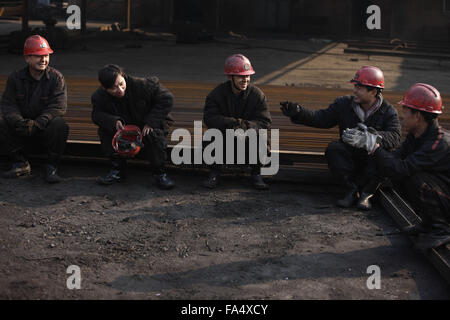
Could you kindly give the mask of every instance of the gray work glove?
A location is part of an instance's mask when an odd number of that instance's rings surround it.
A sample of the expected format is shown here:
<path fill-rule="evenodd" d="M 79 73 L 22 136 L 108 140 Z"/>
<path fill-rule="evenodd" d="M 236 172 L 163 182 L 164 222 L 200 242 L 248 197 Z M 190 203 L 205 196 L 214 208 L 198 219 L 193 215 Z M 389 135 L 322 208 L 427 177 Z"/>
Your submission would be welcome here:
<path fill-rule="evenodd" d="M 282 112 L 285 116 L 292 117 L 296 116 L 297 115 L 301 112 L 301 108 L 303 108 L 296 103 L 295 103 L 287 101 L 282 101 L 284 102 L 280 102 L 281 107 L 280 108 Z"/>
<path fill-rule="evenodd" d="M 343 132 L 342 137 L 343 142 L 348 144 L 354 147 L 364 149 L 370 154 L 372 153 L 374 149 L 378 139 L 381 139 L 381 136 L 372 128 L 368 128 L 363 123 L 358 123 L 357 127 L 349 129 L 345 129 Z"/>

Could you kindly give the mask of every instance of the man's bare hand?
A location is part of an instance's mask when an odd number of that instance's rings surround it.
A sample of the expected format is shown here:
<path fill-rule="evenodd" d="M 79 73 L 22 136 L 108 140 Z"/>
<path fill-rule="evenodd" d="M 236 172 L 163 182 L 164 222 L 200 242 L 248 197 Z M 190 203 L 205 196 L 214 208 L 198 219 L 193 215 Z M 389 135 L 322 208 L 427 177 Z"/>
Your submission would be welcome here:
<path fill-rule="evenodd" d="M 145 125 L 142 132 L 143 136 L 145 136 L 149 134 L 149 133 L 153 131 L 152 127 L 151 127 L 147 125 Z"/>
<path fill-rule="evenodd" d="M 116 125 L 116 130 L 118 131 L 124 129 L 124 126 L 120 120 L 117 120 Z"/>

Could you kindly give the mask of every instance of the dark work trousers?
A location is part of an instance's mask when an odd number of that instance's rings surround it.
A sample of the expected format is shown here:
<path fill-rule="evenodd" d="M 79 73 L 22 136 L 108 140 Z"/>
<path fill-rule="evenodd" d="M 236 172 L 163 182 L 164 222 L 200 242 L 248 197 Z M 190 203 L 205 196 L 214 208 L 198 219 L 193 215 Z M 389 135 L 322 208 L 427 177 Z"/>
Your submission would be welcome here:
<path fill-rule="evenodd" d="M 3 118 L 0 118 L 0 143 L 2 146 L 4 151 L 9 154 L 13 162 L 20 162 L 25 160 L 24 155 L 24 149 L 30 147 L 34 147 L 37 145 L 45 147 L 47 149 L 48 157 L 48 163 L 56 167 L 64 151 L 69 133 L 69 127 L 65 120 L 61 117 L 55 117 L 48 123 L 46 128 L 42 130 L 37 130 L 33 136 L 28 136 L 26 137 L 17 135 L 14 129 L 9 126 Z"/>
<path fill-rule="evenodd" d="M 355 148 L 340 141 L 332 141 L 326 149 L 325 154 L 329 170 L 335 178 L 346 185 L 349 181 L 363 187 L 370 186 L 375 189 L 381 179 L 377 173 L 377 169 L 375 160 L 368 156 L 367 151 L 364 149 Z M 375 190 L 367 190 L 367 192 L 375 193 Z"/>
<path fill-rule="evenodd" d="M 419 172 L 401 181 L 395 181 L 394 184 L 400 192 L 412 206 L 416 212 L 422 218 L 424 225 L 437 224 L 443 224 L 449 226 L 450 222 L 450 188 L 446 183 L 434 175 L 426 172 Z"/>
<path fill-rule="evenodd" d="M 238 163 L 238 140 L 241 138 L 234 137 L 234 156 L 233 163 L 227 164 L 226 136 L 224 132 L 223 137 L 223 158 L 222 160 L 223 164 L 215 164 L 210 165 L 210 169 L 221 172 L 225 165 L 234 165 L 250 167 L 253 174 L 260 174 L 260 170 L 263 165 L 260 160 L 259 152 L 259 136 L 257 135 L 257 141 L 255 145 L 251 149 L 249 141 L 250 141 L 249 137 L 245 137 L 245 159 L 244 163 Z M 268 157 L 270 157 L 270 151 L 269 136 L 267 139 L 267 147 L 262 150 L 262 153 Z M 256 159 L 256 163 L 250 162 L 250 151 Z M 207 141 L 203 141 L 203 149 L 205 152 L 205 148 L 212 142 Z M 212 154 L 213 158 L 215 156 L 214 151 Z M 244 158 L 240 154 L 241 159 Z M 208 154 L 211 152 L 207 152 Z"/>
<path fill-rule="evenodd" d="M 145 159 L 150 163 L 153 173 L 158 175 L 164 173 L 164 169 L 167 156 L 167 146 L 166 133 L 160 129 L 153 129 L 149 134 L 143 137 L 144 148 L 140 152 L 145 152 Z M 110 158 L 114 167 L 116 162 L 121 162 L 121 166 L 125 166 L 126 158 L 121 158 L 114 150 L 112 146 L 112 142 L 115 132 L 108 131 L 101 128 L 99 128 L 98 132 L 103 152 L 106 157 Z"/>

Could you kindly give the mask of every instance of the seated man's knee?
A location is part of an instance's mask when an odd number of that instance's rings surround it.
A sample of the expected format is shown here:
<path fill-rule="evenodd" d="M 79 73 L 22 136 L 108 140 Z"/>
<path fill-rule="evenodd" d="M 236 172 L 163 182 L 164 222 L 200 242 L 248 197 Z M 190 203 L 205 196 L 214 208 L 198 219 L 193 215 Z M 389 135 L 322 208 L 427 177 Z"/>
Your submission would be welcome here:
<path fill-rule="evenodd" d="M 409 177 L 404 180 L 401 184 L 401 186 L 408 197 L 408 198 L 413 199 L 420 197 L 422 192 L 425 185 L 427 185 L 426 181 L 428 181 L 428 174 L 427 174 L 423 172 L 418 172 L 420 173 L 416 173 Z"/>
<path fill-rule="evenodd" d="M 147 142 L 149 144 L 159 143 L 164 142 L 166 141 L 166 137 L 165 132 L 161 129 L 154 129 L 145 136 L 143 138 L 144 145 Z"/>
<path fill-rule="evenodd" d="M 68 134 L 69 130 L 69 126 L 63 117 L 54 117 L 49 123 L 47 127 L 49 127 L 53 130 L 55 130 L 59 132 L 63 132 L 67 134 Z"/>
<path fill-rule="evenodd" d="M 0 115 L 0 130 L 8 130 L 9 128 L 9 126 L 5 119 Z"/>
<path fill-rule="evenodd" d="M 325 157 L 328 159 L 337 155 L 340 155 L 347 152 L 345 145 L 342 142 L 338 141 L 334 141 L 329 143 L 325 151 Z"/>
<path fill-rule="evenodd" d="M 165 139 L 166 135 L 165 131 L 163 129 L 159 129 L 157 128 L 152 130 L 151 135 L 155 137 L 159 137 Z"/>
<path fill-rule="evenodd" d="M 425 179 L 426 176 L 427 175 L 422 172 L 418 172 L 420 173 L 416 173 L 406 179 L 405 183 L 416 187 L 420 187 Z"/>
<path fill-rule="evenodd" d="M 8 140 L 12 137 L 16 135 L 14 129 L 10 127 L 10 126 L 3 117 L 0 116 L 0 141 Z"/>
<path fill-rule="evenodd" d="M 108 130 L 104 128 L 100 127 L 99 127 L 97 132 L 100 140 L 103 142 L 104 141 L 108 141 L 108 143 L 112 143 L 111 142 L 116 132 L 111 131 L 113 130 Z"/>

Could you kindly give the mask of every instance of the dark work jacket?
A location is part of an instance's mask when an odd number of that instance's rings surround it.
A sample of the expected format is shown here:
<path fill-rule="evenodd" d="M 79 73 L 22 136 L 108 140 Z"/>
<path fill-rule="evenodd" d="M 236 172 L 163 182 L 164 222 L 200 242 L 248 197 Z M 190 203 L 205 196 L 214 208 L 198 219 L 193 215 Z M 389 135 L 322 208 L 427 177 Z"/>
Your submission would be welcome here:
<path fill-rule="evenodd" d="M 91 98 L 93 108 L 92 113 L 92 121 L 104 130 L 116 132 L 116 124 L 117 120 L 121 120 L 124 125 L 136 125 L 142 129 L 145 124 L 155 129 L 162 129 L 167 132 L 170 126 L 173 122 L 170 112 L 173 106 L 174 98 L 170 91 L 160 84 L 158 77 L 145 78 L 141 78 L 125 75 L 124 78 L 126 82 L 126 92 L 124 97 L 119 99 L 107 93 L 107 91 L 100 87 L 95 91 Z"/>
<path fill-rule="evenodd" d="M 50 66 L 46 68 L 43 75 L 40 80 L 33 79 L 29 71 L 29 66 L 11 74 L 8 78 L 5 90 L 2 97 L 1 106 L 1 112 L 3 117 L 10 126 L 14 128 L 17 123 L 25 119 L 32 119 L 39 123 L 40 126 L 46 127 L 47 123 L 55 117 L 64 115 L 67 110 L 67 91 L 64 78 L 60 72 Z"/>
<path fill-rule="evenodd" d="M 204 109 L 204 122 L 208 128 L 215 128 L 223 131 L 227 129 L 232 129 L 239 125 L 238 119 L 243 119 L 248 129 L 252 128 L 256 130 L 261 129 L 269 129 L 271 124 L 271 118 L 266 98 L 263 92 L 258 88 L 250 84 L 246 90 L 237 97 L 232 91 L 231 82 L 229 81 L 221 84 L 211 91 L 206 98 Z"/>
<path fill-rule="evenodd" d="M 382 174 L 395 180 L 400 180 L 409 177 L 418 172 L 424 171 L 432 174 L 439 178 L 450 187 L 450 132 L 438 126 L 437 120 L 418 138 L 415 138 L 413 134 L 408 134 L 401 147 L 391 153 L 379 148 L 374 152 L 374 156 L 380 169 Z"/>
<path fill-rule="evenodd" d="M 354 111 L 352 105 L 354 96 L 343 96 L 336 99 L 328 108 L 314 111 L 302 107 L 299 114 L 291 118 L 291 122 L 319 128 L 331 128 L 338 125 L 341 137 L 343 130 L 356 127 L 361 121 Z M 396 109 L 383 99 L 381 106 L 363 122 L 368 127 L 374 128 L 382 137 L 380 143 L 384 149 L 390 150 L 399 146 L 401 141 L 401 127 Z"/>

